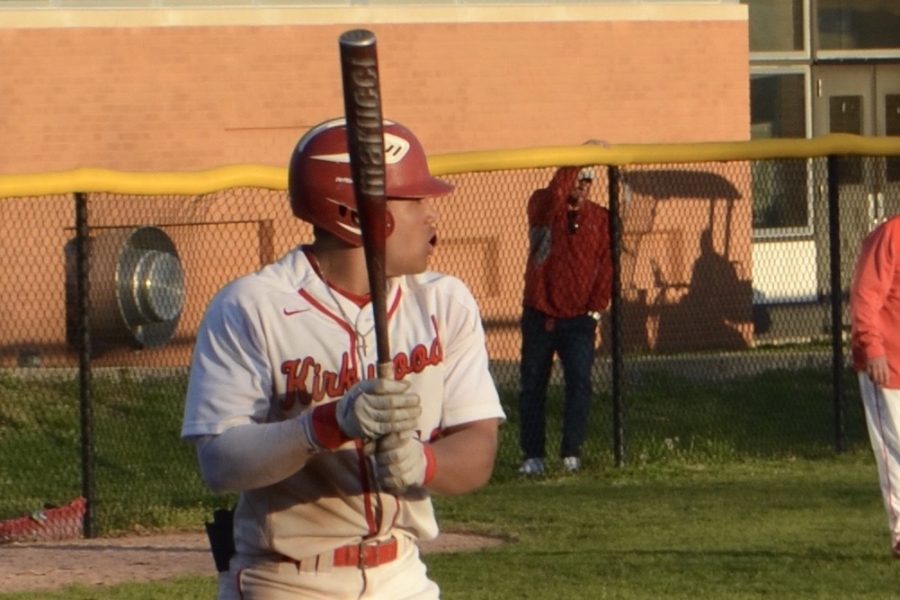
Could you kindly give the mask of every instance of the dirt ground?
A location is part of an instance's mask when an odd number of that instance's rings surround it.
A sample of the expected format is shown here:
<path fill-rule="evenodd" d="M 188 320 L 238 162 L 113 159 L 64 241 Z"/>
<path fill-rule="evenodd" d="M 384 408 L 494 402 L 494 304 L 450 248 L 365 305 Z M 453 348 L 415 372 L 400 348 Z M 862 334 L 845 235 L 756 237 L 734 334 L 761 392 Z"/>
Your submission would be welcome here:
<path fill-rule="evenodd" d="M 205 532 L 119 538 L 81 539 L 53 542 L 15 543 L 0 545 L 0 587 L 4 592 L 50 590 L 77 583 L 85 585 L 111 585 L 124 582 L 152 581 L 187 575 L 214 575 L 214 566 Z M 468 551 L 501 544 L 500 539 L 464 534 L 442 533 L 437 540 L 421 544 L 422 554 Z"/>

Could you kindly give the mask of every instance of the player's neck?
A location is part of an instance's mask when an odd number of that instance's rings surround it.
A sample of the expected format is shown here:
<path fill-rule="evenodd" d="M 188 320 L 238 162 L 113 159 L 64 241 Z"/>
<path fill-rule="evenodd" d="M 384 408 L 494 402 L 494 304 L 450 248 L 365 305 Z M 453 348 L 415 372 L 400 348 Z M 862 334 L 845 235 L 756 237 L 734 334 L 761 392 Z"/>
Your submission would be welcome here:
<path fill-rule="evenodd" d="M 320 274 L 326 282 L 335 287 L 360 296 L 370 293 L 364 253 L 363 249 L 342 244 L 337 244 L 318 239 L 312 244 L 311 249 L 317 263 Z"/>

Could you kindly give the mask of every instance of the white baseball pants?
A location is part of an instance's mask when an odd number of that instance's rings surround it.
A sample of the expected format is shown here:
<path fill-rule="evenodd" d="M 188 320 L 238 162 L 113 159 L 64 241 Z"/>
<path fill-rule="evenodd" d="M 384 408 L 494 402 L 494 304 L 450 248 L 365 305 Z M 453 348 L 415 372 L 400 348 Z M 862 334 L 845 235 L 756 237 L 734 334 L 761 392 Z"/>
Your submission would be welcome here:
<path fill-rule="evenodd" d="M 354 567 L 331 567 L 308 570 L 299 569 L 292 562 L 281 562 L 237 555 L 232 558 L 230 571 L 220 575 L 218 600 L 436 600 L 440 597 L 439 587 L 426 576 L 426 567 L 420 558 L 418 547 L 415 543 L 404 536 L 398 536 L 399 543 L 397 559 L 379 566 L 362 569 Z"/>
<path fill-rule="evenodd" d="M 858 376 L 870 440 L 876 462 L 884 505 L 886 510 L 891 538 L 891 549 L 897 549 L 900 542 L 900 389 L 885 389 L 874 384 L 865 373 L 859 373 Z"/>

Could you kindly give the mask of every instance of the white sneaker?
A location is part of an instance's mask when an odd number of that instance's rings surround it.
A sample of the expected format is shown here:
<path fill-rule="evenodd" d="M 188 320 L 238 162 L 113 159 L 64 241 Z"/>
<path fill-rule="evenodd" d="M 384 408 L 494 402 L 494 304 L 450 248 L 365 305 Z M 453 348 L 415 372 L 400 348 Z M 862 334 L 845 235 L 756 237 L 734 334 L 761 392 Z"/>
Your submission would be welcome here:
<path fill-rule="evenodd" d="M 563 467 L 566 472 L 571 473 L 578 472 L 581 468 L 581 459 L 576 456 L 568 456 L 563 458 Z"/>
<path fill-rule="evenodd" d="M 518 473 L 529 476 L 542 475 L 544 474 L 544 463 L 542 458 L 529 458 L 523 461 Z"/>

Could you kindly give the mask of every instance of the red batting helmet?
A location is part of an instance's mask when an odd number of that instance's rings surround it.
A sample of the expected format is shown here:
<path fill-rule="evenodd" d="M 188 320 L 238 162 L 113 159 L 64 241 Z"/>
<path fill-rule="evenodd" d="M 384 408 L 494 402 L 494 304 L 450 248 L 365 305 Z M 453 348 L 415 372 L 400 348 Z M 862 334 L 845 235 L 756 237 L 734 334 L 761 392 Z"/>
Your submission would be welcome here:
<path fill-rule="evenodd" d="M 362 246 L 362 239 L 350 166 L 345 119 L 339 118 L 327 121 L 312 128 L 298 142 L 289 162 L 288 183 L 291 205 L 295 216 L 329 232 L 352 245 Z M 384 120 L 386 195 L 387 199 L 417 199 L 447 194 L 454 189 L 451 184 L 433 177 L 430 173 L 423 148 L 413 133 L 398 123 Z M 393 224 L 388 212 L 388 236 Z"/>

